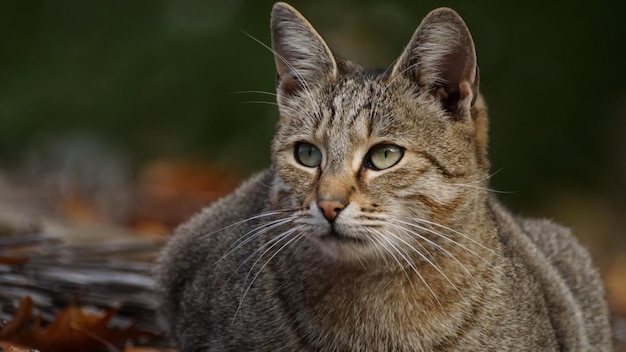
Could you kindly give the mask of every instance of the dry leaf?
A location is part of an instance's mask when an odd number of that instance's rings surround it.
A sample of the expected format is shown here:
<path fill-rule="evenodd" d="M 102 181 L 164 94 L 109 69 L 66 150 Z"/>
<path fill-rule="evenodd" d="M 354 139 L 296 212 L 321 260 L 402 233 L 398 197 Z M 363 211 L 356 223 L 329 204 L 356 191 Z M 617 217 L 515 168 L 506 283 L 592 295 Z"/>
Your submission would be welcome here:
<path fill-rule="evenodd" d="M 97 314 L 85 311 L 77 307 L 74 302 L 58 313 L 54 321 L 46 326 L 42 326 L 41 317 L 33 317 L 33 303 L 31 298 L 27 296 L 21 302 L 12 320 L 4 326 L 0 333 L 0 340 L 6 341 L 46 352 L 87 351 L 94 351 L 106 348 L 117 350 L 127 342 L 142 337 L 155 337 L 152 333 L 141 330 L 132 325 L 122 330 L 114 330 L 108 326 L 117 310 L 112 310 Z"/>
<path fill-rule="evenodd" d="M 0 341 L 0 352 L 4 351 L 9 352 L 38 352 L 37 350 L 31 349 L 27 347 L 16 345 L 16 344 L 3 341 Z"/>

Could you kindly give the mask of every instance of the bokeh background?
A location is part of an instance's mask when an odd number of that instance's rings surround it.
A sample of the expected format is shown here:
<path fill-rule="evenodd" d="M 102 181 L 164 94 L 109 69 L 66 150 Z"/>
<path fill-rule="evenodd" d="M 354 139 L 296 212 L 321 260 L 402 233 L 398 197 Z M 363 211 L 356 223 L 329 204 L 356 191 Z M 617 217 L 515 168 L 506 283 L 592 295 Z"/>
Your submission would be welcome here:
<path fill-rule="evenodd" d="M 272 95 L 275 77 L 272 53 L 256 41 L 269 44 L 269 15 L 273 1 L 260 0 L 117 0 L 93 2 L 78 0 L 32 0 L 28 1 L 0 1 L 0 169 L 12 183 L 46 192 L 81 194 L 109 219 L 129 224 L 129 216 L 148 218 L 142 211 L 158 202 L 136 190 L 156 181 L 184 190 L 188 200 L 195 186 L 214 195 L 222 194 L 247 175 L 260 171 L 269 163 L 269 144 L 277 114 Z M 482 89 L 490 108 L 490 151 L 493 173 L 492 188 L 502 192 L 498 196 L 519 213 L 550 217 L 569 225 L 591 249 L 622 309 L 626 313 L 626 284 L 620 278 L 626 274 L 626 28 L 626 5 L 618 0 L 517 2 L 496 0 L 472 1 L 301 1 L 290 2 L 312 22 L 336 53 L 370 67 L 386 67 L 398 56 L 424 15 L 437 6 L 451 6 L 463 16 L 472 32 L 478 52 Z M 200 197 L 179 206 L 169 197 L 168 207 L 155 210 L 163 218 L 177 212 L 167 223 L 172 226 L 211 197 Z"/>

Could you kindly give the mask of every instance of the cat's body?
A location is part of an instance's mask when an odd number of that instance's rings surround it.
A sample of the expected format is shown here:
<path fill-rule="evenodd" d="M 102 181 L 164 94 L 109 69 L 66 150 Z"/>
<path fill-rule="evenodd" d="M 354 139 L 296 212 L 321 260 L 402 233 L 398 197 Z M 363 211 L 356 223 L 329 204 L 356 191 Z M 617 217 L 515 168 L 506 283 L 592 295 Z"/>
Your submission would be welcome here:
<path fill-rule="evenodd" d="M 305 19 L 286 4 L 276 4 L 272 17 L 273 44 L 278 72 L 278 98 L 280 117 L 272 147 L 272 166 L 178 229 L 160 259 L 158 272 L 164 320 L 181 351 L 610 351 L 610 332 L 601 283 L 587 253 L 566 229 L 547 221 L 516 218 L 487 193 L 488 163 L 486 156 L 486 110 L 479 92 L 474 48 L 468 30 L 456 13 L 447 9 L 436 10 L 423 21 L 396 66 L 382 73 L 367 72 L 351 62 L 337 59 Z"/>

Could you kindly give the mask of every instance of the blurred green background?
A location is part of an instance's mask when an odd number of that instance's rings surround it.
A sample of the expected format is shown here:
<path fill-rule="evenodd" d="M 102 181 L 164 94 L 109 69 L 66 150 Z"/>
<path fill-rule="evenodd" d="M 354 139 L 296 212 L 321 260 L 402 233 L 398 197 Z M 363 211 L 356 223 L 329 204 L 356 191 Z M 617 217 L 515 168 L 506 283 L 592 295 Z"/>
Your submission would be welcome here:
<path fill-rule="evenodd" d="M 80 0 L 28 1 L 0 1 L 0 168 L 19 168 L 34 150 L 49 148 L 50 143 L 74 136 L 95 139 L 122 153 L 136 171 L 149 160 L 166 157 L 173 158 L 200 157 L 222 165 L 234 166 L 246 174 L 265 168 L 276 112 L 271 96 L 247 91 L 273 92 L 275 75 L 271 53 L 245 33 L 269 45 L 269 15 L 273 1 L 245 0 L 222 1 L 206 0 L 116 0 L 93 2 Z M 492 188 L 506 192 L 499 196 L 520 213 L 549 216 L 579 228 L 583 238 L 608 251 L 623 245 L 626 210 L 626 12 L 623 2 L 602 0 L 590 2 L 418 1 L 291 1 L 312 22 L 336 53 L 370 67 L 387 67 L 400 53 L 424 15 L 437 6 L 451 6 L 467 21 L 476 43 L 481 71 L 481 89 L 490 107 L 490 152 L 494 174 Z"/>

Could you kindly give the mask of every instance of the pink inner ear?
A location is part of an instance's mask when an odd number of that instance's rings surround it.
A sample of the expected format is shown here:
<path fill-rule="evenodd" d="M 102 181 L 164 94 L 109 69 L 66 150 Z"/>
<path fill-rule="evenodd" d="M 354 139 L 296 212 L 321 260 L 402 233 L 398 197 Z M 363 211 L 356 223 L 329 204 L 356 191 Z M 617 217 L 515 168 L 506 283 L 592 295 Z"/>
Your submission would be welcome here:
<path fill-rule="evenodd" d="M 472 90 L 472 86 L 468 81 L 464 81 L 459 84 L 460 97 L 462 101 L 463 100 L 464 100 L 473 93 Z M 472 105 L 475 100 L 473 96 L 472 98 Z"/>
<path fill-rule="evenodd" d="M 445 56 L 440 65 L 440 79 L 444 82 L 443 86 L 447 89 L 449 93 L 457 91 L 463 82 L 469 82 L 470 84 L 469 88 L 472 89 L 472 84 L 475 80 L 475 62 L 472 54 L 467 52 L 466 46 L 459 46 L 455 48 L 456 49 Z M 467 97 L 467 95 L 462 95 L 461 99 Z"/>
<path fill-rule="evenodd" d="M 438 65 L 438 78 L 436 76 L 432 94 L 443 103 L 444 109 L 457 118 L 462 118 L 458 115 L 463 103 L 466 99 L 471 98 L 470 107 L 475 101 L 475 99 L 478 94 L 477 73 L 474 56 L 472 52 L 468 52 L 467 46 L 459 45 L 442 58 Z"/>

